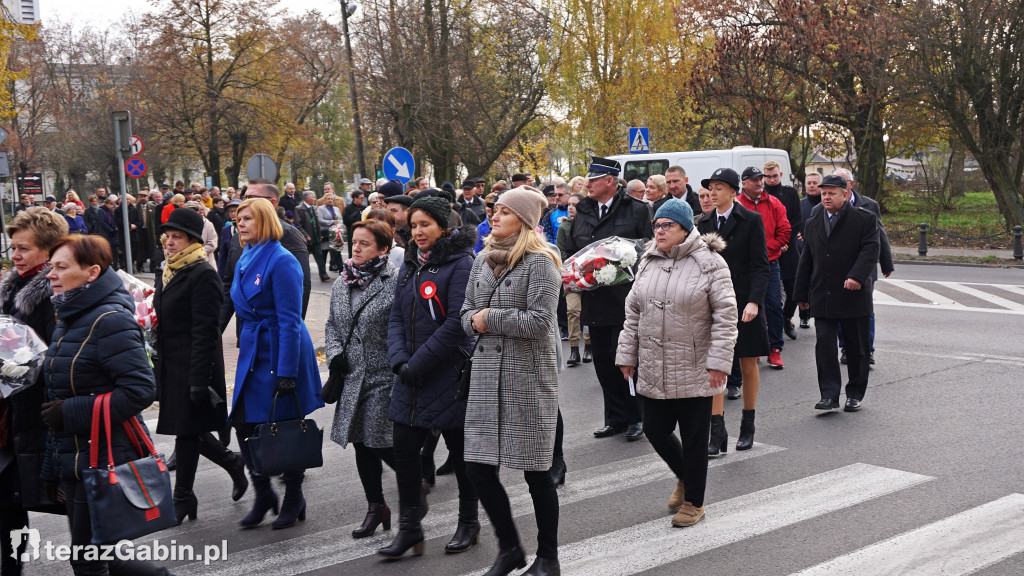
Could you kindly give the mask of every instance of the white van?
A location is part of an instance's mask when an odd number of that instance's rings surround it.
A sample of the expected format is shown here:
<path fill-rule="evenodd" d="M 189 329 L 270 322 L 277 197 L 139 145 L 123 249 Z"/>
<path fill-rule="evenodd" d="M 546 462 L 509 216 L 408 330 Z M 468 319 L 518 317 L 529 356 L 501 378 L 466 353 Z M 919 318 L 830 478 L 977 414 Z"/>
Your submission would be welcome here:
<path fill-rule="evenodd" d="M 748 146 L 739 146 L 732 149 L 620 155 L 608 157 L 619 162 L 623 169 L 620 176 L 627 181 L 636 179 L 645 183 L 650 176 L 657 174 L 664 174 L 670 166 L 681 166 L 686 172 L 690 186 L 695 191 L 699 189 L 701 180 L 709 177 L 718 168 L 731 168 L 739 174 L 746 168 L 752 166 L 762 169 L 764 164 L 771 159 L 778 162 L 783 173 L 783 183 L 790 183 L 794 181 L 788 153 L 782 149 L 759 148 Z"/>

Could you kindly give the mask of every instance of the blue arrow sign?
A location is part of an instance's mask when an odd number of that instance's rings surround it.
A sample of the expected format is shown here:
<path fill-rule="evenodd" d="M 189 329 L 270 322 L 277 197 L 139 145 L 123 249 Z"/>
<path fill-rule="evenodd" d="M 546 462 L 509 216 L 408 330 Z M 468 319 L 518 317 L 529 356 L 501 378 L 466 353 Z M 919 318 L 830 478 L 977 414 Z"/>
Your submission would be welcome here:
<path fill-rule="evenodd" d="M 396 179 L 400 181 L 404 184 L 410 181 L 415 170 L 415 162 L 411 152 L 406 149 L 400 147 L 396 147 L 391 149 L 385 154 L 382 166 L 385 178 L 391 180 Z"/>
<path fill-rule="evenodd" d="M 646 127 L 630 127 L 628 134 L 628 139 L 629 153 L 633 154 L 640 153 L 650 153 L 650 148 L 649 129 Z"/>
<path fill-rule="evenodd" d="M 125 171 L 127 175 L 133 178 L 140 178 L 145 174 L 147 167 L 145 162 L 140 157 L 131 157 L 125 163 Z"/>

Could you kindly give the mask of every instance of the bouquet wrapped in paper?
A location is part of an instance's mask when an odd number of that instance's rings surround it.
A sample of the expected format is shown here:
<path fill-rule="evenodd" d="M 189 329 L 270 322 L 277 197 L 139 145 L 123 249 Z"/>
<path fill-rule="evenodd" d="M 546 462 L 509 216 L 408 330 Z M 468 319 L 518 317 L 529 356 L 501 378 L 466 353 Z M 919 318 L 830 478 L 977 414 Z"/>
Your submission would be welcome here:
<path fill-rule="evenodd" d="M 0 395 L 6 398 L 32 385 L 36 382 L 41 371 L 47 346 L 31 327 L 12 316 L 0 315 L 0 373 Z"/>
<path fill-rule="evenodd" d="M 133 298 L 135 309 L 134 316 L 142 329 L 145 337 L 147 351 L 153 358 L 156 354 L 155 349 L 156 336 L 155 331 L 158 321 L 154 306 L 155 288 L 128 274 L 122 270 L 118 270 L 117 273 L 126 289 Z"/>
<path fill-rule="evenodd" d="M 562 274 L 563 285 L 566 291 L 575 292 L 589 291 L 598 288 L 634 281 L 634 269 L 645 244 L 645 240 L 634 240 L 613 236 L 591 243 L 563 263 Z"/>
<path fill-rule="evenodd" d="M 329 248 L 334 251 L 342 252 L 345 244 L 345 235 L 346 231 L 344 226 L 340 221 L 330 227 L 330 235 Z"/>

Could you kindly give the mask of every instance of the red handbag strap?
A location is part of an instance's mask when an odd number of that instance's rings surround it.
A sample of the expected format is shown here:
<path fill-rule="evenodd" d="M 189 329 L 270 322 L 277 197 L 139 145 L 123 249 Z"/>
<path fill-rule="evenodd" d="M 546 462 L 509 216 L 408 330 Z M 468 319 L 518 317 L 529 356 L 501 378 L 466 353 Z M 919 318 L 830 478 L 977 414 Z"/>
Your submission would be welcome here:
<path fill-rule="evenodd" d="M 112 471 L 114 467 L 114 460 L 112 451 L 111 430 L 111 421 L 110 398 L 113 393 L 107 393 L 102 395 L 104 424 L 106 437 L 109 469 Z"/>
<path fill-rule="evenodd" d="M 112 393 L 106 393 L 97 396 L 94 402 L 93 408 L 91 430 L 90 457 L 90 468 L 97 468 L 98 463 L 99 433 L 100 420 L 103 419 L 106 434 L 108 458 L 108 469 L 110 473 L 110 482 L 115 485 L 117 481 L 114 471 L 114 461 L 112 448 L 111 427 L 111 415 L 110 404 Z M 121 423 L 130 441 L 141 456 L 151 455 L 158 461 L 160 472 L 166 471 L 165 465 L 157 453 L 154 444 L 139 422 L 134 416 Z"/>
<path fill-rule="evenodd" d="M 100 420 L 102 412 L 103 398 L 107 394 L 101 394 L 94 398 L 91 422 L 90 460 L 90 468 L 97 468 L 98 464 L 99 434 Z"/>

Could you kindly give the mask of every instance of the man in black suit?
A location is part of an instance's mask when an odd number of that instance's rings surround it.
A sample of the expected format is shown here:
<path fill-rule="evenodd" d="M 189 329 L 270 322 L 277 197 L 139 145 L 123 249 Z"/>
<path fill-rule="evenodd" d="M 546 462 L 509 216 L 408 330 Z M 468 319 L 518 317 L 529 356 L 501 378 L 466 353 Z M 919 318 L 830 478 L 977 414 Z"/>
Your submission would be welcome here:
<path fill-rule="evenodd" d="M 308 251 L 313 254 L 318 270 L 321 281 L 328 282 L 332 278 L 327 274 L 325 256 L 320 248 L 321 240 L 321 231 L 316 212 L 316 194 L 311 190 L 302 192 L 302 200 L 295 209 L 296 220 L 295 225 L 305 237 Z"/>
<path fill-rule="evenodd" d="M 812 212 L 820 203 L 820 191 L 819 186 L 822 180 L 822 176 L 816 172 L 806 173 L 804 183 L 805 197 L 800 200 L 801 211 L 804 224 L 811 216 Z M 801 329 L 809 329 L 810 314 L 808 310 L 799 310 L 800 326 Z M 799 252 L 803 251 L 804 240 L 801 231 L 797 235 Z M 801 225 L 802 232 L 803 226 Z"/>
<path fill-rule="evenodd" d="M 879 203 L 871 198 L 858 193 L 851 172 L 843 167 L 834 171 L 834 174 L 847 180 L 847 184 L 845 196 L 846 201 L 852 205 L 867 210 L 876 216 L 879 231 L 880 245 L 878 262 L 881 266 L 884 277 L 888 278 L 894 272 L 894 267 L 890 245 L 882 222 Z M 874 365 L 875 316 L 873 312 L 870 317 L 870 347 L 869 364 Z M 840 348 L 842 349 L 841 361 L 844 365 L 847 361 L 847 357 L 842 328 L 838 334 Z M 872 267 L 872 281 L 877 283 L 878 277 L 877 267 Z"/>
<path fill-rule="evenodd" d="M 594 433 L 595 437 L 602 438 L 625 432 L 629 440 L 637 440 L 643 437 L 641 418 L 640 397 L 630 396 L 627 382 L 614 362 L 619 338 L 625 319 L 625 301 L 632 284 L 626 283 L 582 292 L 581 322 L 589 327 L 595 371 L 603 391 L 605 426 Z M 587 175 L 589 195 L 578 203 L 570 237 L 566 243 L 567 252 L 574 254 L 591 243 L 613 236 L 632 239 L 650 239 L 653 233 L 648 205 L 627 195 L 618 185 L 617 180 L 621 168 L 617 161 L 594 156 Z"/>
<path fill-rule="evenodd" d="M 815 355 L 821 399 L 814 407 L 818 410 L 833 411 L 839 407 L 839 397 L 842 385 L 837 343 L 837 330 L 842 326 L 846 339 L 849 379 L 847 384 L 845 412 L 854 412 L 860 409 L 868 383 L 870 346 L 869 319 L 873 309 L 872 296 L 872 271 L 877 265 L 879 249 L 879 232 L 876 218 L 870 211 L 850 205 L 845 199 L 847 181 L 840 176 L 832 175 L 823 179 L 821 186 L 821 203 L 806 223 L 804 233 L 805 245 L 799 263 L 795 289 L 795 296 L 801 309 L 809 309 L 815 319 L 816 339 Z"/>
<path fill-rule="evenodd" d="M 803 220 L 799 194 L 794 187 L 783 185 L 782 181 L 783 173 L 778 162 L 773 160 L 765 163 L 763 167 L 765 178 L 765 192 L 779 199 L 785 208 L 791 231 L 788 248 L 779 258 L 781 280 L 785 294 L 783 308 L 784 332 L 790 339 L 795 340 L 797 336 L 792 319 L 796 309 L 796 303 L 793 297 L 794 281 L 799 258 L 798 237 L 803 229 Z"/>

